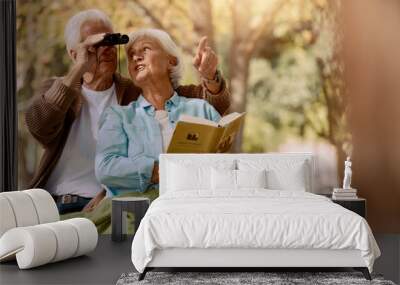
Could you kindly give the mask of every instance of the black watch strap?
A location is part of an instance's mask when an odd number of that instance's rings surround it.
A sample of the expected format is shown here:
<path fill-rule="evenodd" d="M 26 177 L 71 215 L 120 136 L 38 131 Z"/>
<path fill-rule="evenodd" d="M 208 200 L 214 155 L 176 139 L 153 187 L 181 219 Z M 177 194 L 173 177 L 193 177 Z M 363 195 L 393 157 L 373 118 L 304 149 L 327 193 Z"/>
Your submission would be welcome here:
<path fill-rule="evenodd" d="M 219 70 L 216 70 L 216 72 L 213 79 L 202 78 L 203 82 L 207 84 L 220 84 L 221 82 L 221 75 Z"/>

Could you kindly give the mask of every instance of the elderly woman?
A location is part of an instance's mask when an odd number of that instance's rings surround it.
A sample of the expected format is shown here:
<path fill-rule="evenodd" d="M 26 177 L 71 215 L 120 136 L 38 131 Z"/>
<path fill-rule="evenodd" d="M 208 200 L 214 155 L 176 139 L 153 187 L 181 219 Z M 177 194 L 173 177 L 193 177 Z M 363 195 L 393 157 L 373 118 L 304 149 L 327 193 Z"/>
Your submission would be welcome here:
<path fill-rule="evenodd" d="M 207 101 L 200 99 L 188 99 L 179 95 L 176 90 L 182 75 L 183 63 L 176 45 L 166 32 L 154 29 L 142 29 L 130 34 L 130 42 L 126 46 L 129 73 L 136 86 L 140 87 L 142 92 L 137 101 L 133 102 L 127 106 L 113 106 L 106 110 L 100 121 L 95 166 L 97 179 L 115 195 L 124 190 L 143 192 L 151 186 L 158 183 L 158 160 L 159 154 L 166 151 L 175 126 L 180 115 L 185 114 L 196 116 L 215 121 L 220 120 L 220 114 Z"/>

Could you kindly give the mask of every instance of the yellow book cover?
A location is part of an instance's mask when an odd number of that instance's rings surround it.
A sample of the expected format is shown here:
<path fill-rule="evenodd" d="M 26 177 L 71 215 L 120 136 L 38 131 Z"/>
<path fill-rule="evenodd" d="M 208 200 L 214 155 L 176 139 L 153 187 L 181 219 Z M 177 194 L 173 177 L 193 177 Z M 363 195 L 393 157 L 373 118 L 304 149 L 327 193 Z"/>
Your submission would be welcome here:
<path fill-rule="evenodd" d="M 238 132 L 244 117 L 244 113 L 238 113 L 234 112 L 224 117 L 217 123 L 206 119 L 185 115 L 181 115 L 175 129 L 170 143 L 168 148 L 167 153 L 206 153 L 227 152 L 231 147 L 237 132 Z"/>

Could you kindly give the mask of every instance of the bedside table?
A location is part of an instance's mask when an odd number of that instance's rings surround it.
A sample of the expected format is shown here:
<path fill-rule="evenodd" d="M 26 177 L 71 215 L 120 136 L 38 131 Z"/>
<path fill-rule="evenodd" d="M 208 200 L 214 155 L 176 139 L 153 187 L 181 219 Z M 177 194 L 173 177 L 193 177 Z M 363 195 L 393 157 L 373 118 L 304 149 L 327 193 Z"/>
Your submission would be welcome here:
<path fill-rule="evenodd" d="M 364 218 L 366 218 L 366 199 L 362 198 L 356 198 L 358 199 L 346 200 L 334 200 L 332 199 L 333 202 L 342 206 L 343 207 L 356 213 Z"/>

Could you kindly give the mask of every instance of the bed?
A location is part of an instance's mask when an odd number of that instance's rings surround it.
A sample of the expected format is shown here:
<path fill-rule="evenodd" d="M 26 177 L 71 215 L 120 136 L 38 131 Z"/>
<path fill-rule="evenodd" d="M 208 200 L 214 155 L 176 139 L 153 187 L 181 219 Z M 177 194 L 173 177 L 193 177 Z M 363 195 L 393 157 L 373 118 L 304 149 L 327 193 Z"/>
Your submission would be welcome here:
<path fill-rule="evenodd" d="M 160 197 L 153 202 L 142 221 L 137 231 L 132 244 L 132 261 L 136 269 L 141 273 L 138 279 L 143 279 L 147 271 L 154 268 L 211 267 L 236 268 L 242 271 L 246 268 L 295 267 L 351 267 L 361 270 L 366 278 L 370 279 L 374 261 L 381 254 L 368 224 L 364 218 L 334 203 L 328 198 L 314 193 L 314 181 L 315 169 L 313 156 L 309 153 L 299 153 L 283 154 L 161 154 L 160 159 Z"/>

